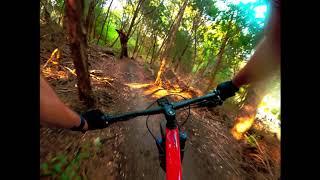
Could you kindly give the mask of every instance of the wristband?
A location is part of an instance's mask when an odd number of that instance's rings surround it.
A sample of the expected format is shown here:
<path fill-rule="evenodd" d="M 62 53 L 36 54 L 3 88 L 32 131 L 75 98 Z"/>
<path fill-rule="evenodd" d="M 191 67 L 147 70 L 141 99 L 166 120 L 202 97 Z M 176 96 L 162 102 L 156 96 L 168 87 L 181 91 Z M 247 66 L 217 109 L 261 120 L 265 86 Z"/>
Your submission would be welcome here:
<path fill-rule="evenodd" d="M 77 128 L 76 126 L 70 129 L 73 131 L 80 131 L 84 133 L 85 132 L 87 131 L 83 129 L 85 125 L 85 120 L 80 114 L 80 124 Z"/>

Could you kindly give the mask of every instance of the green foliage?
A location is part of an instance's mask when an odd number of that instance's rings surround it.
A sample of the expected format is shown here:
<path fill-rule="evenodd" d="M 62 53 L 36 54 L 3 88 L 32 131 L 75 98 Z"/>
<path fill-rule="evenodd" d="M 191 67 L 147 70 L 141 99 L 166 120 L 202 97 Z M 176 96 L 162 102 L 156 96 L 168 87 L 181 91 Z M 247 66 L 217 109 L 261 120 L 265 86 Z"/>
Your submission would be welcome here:
<path fill-rule="evenodd" d="M 45 162 L 40 164 L 40 176 L 47 176 L 58 177 L 61 179 L 66 179 L 66 180 L 75 178 L 76 179 L 82 178 L 78 175 L 81 162 L 82 161 L 89 158 L 89 152 L 84 151 L 80 151 L 74 158 L 70 160 L 68 160 L 67 156 L 63 154 L 60 154 L 51 159 L 49 162 Z"/>
<path fill-rule="evenodd" d="M 250 135 L 246 137 L 246 142 L 252 147 L 256 147 L 257 146 L 254 135 Z"/>
<path fill-rule="evenodd" d="M 257 140 L 261 139 L 261 135 L 260 135 L 256 132 L 251 132 L 251 133 L 246 135 L 245 137 L 246 137 L 245 139 L 248 144 L 252 147 L 257 147 Z"/>
<path fill-rule="evenodd" d="M 279 113 L 279 109 L 275 108 L 273 108 L 272 110 L 271 108 L 271 113 L 275 115 L 277 115 Z"/>
<path fill-rule="evenodd" d="M 173 47 L 169 52 L 169 57 L 172 61 L 176 61 L 186 46 L 188 47 L 181 58 L 180 69 L 187 73 L 200 73 L 206 77 L 211 78 L 212 72 L 215 66 L 218 55 L 221 50 L 223 40 L 226 36 L 229 38 L 223 51 L 221 68 L 220 67 L 214 81 L 219 82 L 230 79 L 240 68 L 252 52 L 258 41 L 262 38 L 265 18 L 255 18 L 255 8 L 266 4 L 266 0 L 259 0 L 253 2 L 234 4 L 234 1 L 226 0 L 190 0 L 188 5 L 184 13 L 182 22 L 176 35 Z M 157 64 L 159 48 L 169 31 L 171 25 L 175 19 L 183 0 L 149 0 L 143 2 L 137 16 L 128 44 L 129 54 L 133 52 L 135 45 L 138 31 L 142 31 L 139 41 L 140 49 L 139 54 L 146 58 L 148 51 L 150 59 L 155 35 L 157 38 L 155 52 Z M 98 0 L 94 10 L 95 18 L 95 25 L 94 30 L 96 35 L 91 42 L 95 42 L 99 37 L 101 29 L 103 29 L 98 44 L 102 46 L 111 46 L 116 52 L 120 52 L 121 46 L 118 38 L 118 34 L 114 29 L 121 29 L 128 30 L 130 23 L 139 0 L 133 0 L 129 1 L 121 0 L 114 0 L 114 2 L 122 7 L 115 8 L 111 8 L 109 17 L 106 23 L 104 22 L 107 14 L 107 10 L 111 0 Z M 63 0 L 57 0 L 55 1 L 46 1 L 46 5 L 49 10 L 51 6 L 51 13 L 52 18 L 55 14 L 60 18 L 63 14 Z M 89 0 L 85 0 L 85 14 L 89 5 Z M 225 8 L 221 8 L 221 3 L 225 3 Z M 105 27 L 101 26 L 105 23 Z"/>

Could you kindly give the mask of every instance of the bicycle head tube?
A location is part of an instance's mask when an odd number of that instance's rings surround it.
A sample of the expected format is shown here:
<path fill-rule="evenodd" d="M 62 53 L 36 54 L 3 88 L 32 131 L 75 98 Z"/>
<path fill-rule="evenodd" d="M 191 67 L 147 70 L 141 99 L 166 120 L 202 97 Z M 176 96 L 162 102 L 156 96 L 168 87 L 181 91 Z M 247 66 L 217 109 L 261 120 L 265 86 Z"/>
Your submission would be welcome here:
<path fill-rule="evenodd" d="M 175 109 L 174 109 L 172 104 L 170 103 L 166 97 L 163 97 L 157 100 L 158 105 L 162 107 L 163 108 L 163 112 L 165 116 L 167 123 L 166 122 L 166 127 L 170 129 L 174 129 L 177 128 L 176 113 Z"/>

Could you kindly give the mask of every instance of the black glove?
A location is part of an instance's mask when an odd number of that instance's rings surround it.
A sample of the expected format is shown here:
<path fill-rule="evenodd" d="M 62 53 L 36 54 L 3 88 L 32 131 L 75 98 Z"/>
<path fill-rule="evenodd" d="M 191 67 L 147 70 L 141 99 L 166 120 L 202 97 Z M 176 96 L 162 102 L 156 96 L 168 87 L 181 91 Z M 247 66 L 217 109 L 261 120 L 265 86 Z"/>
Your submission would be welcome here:
<path fill-rule="evenodd" d="M 239 88 L 235 86 L 232 82 L 233 81 L 228 81 L 221 83 L 217 86 L 216 90 L 220 91 L 219 92 L 220 97 L 223 101 L 228 98 L 234 96 L 237 91 L 239 91 Z"/>
<path fill-rule="evenodd" d="M 99 110 L 97 109 L 93 109 L 95 110 L 90 110 L 81 114 L 81 115 L 86 121 L 88 125 L 88 130 L 102 129 L 107 127 L 108 125 L 108 124 L 105 119 L 105 115 Z"/>

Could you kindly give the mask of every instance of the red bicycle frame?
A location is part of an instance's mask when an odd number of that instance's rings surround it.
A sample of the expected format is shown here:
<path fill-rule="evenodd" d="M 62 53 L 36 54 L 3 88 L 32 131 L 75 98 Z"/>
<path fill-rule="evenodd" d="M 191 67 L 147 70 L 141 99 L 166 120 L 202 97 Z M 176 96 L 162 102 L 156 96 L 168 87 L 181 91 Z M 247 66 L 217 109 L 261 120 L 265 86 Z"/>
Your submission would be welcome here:
<path fill-rule="evenodd" d="M 165 149 L 166 153 L 166 179 L 169 180 L 181 180 L 182 178 L 181 158 L 180 155 L 180 143 L 179 132 L 178 128 L 171 129 L 167 128 L 166 129 L 166 145 Z"/>

